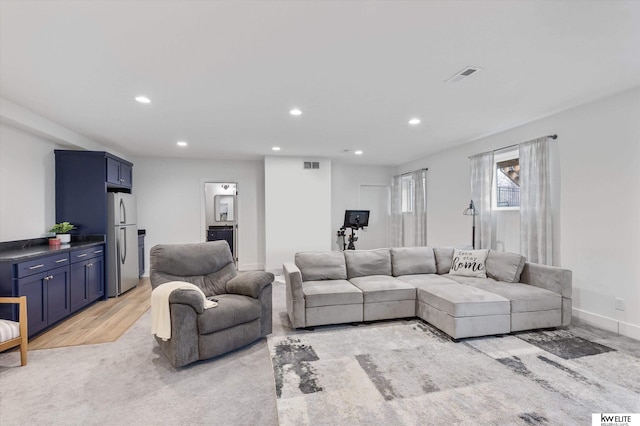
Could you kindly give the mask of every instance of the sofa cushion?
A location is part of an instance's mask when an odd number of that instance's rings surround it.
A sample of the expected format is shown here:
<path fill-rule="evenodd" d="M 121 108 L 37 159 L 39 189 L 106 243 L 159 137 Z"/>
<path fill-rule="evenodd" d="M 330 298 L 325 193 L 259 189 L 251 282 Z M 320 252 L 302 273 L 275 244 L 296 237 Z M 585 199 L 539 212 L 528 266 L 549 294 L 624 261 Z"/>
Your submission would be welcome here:
<path fill-rule="evenodd" d="M 347 279 L 346 265 L 343 252 L 339 251 L 325 251 L 323 252 L 301 252 L 295 254 L 295 264 L 300 270 L 302 275 L 303 281 L 332 280 L 343 280 Z"/>
<path fill-rule="evenodd" d="M 474 250 L 469 250 L 455 249 L 454 251 L 452 264 L 449 273 L 451 275 L 456 275 L 472 277 L 479 277 L 486 278 L 486 259 L 489 251 L 488 249 Z"/>
<path fill-rule="evenodd" d="M 393 277 L 384 275 L 370 275 L 372 276 L 359 277 L 350 279 L 351 282 L 363 292 L 364 299 L 364 303 L 382 302 L 404 300 L 414 300 L 416 296 L 416 292 L 415 287 L 407 283 L 401 281 Z"/>
<path fill-rule="evenodd" d="M 471 287 L 487 291 L 501 296 L 511 301 L 511 312 L 515 313 L 561 309 L 562 302 L 562 298 L 559 294 L 537 287 L 526 284 L 502 282 L 488 279 L 486 280 L 468 281 L 463 277 L 450 277 Z"/>
<path fill-rule="evenodd" d="M 435 255 L 432 247 L 403 247 L 401 248 L 391 248 L 390 251 L 393 276 L 409 275 L 414 274 L 434 274 L 437 272 Z"/>
<path fill-rule="evenodd" d="M 305 307 L 316 307 L 336 305 L 345 305 L 350 304 L 363 303 L 363 294 L 359 289 L 348 281 L 344 280 L 321 280 L 317 281 L 305 281 L 302 285 L 305 302 Z"/>
<path fill-rule="evenodd" d="M 247 296 L 231 294 L 222 294 L 215 297 L 218 301 L 218 306 L 209 309 L 205 309 L 202 313 L 197 315 L 198 331 L 199 335 L 204 335 L 258 319 L 261 315 L 262 307 L 259 300 Z"/>
<path fill-rule="evenodd" d="M 390 251 L 386 249 L 362 250 L 348 250 L 343 253 L 346 261 L 347 273 L 348 280 L 357 277 L 376 275 L 384 275 L 391 276 L 392 274 Z"/>
<path fill-rule="evenodd" d="M 437 271 L 438 274 L 448 274 L 451 268 L 453 258 L 454 248 L 448 247 L 441 248 L 433 248 L 436 261 Z"/>
<path fill-rule="evenodd" d="M 506 282 L 515 283 L 520 281 L 520 277 L 527 259 L 520 254 L 501 252 L 494 250 L 490 250 L 486 260 L 486 272 L 487 276 L 496 280 Z"/>

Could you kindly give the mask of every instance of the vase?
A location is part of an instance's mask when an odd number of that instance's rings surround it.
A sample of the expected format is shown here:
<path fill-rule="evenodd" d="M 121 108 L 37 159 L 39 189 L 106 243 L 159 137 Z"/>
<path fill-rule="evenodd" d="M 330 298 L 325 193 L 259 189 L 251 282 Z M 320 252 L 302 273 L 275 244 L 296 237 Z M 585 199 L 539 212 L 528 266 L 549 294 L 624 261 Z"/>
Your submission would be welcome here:
<path fill-rule="evenodd" d="M 69 234 L 56 234 L 56 237 L 60 240 L 61 244 L 69 244 L 71 240 L 71 235 Z"/>

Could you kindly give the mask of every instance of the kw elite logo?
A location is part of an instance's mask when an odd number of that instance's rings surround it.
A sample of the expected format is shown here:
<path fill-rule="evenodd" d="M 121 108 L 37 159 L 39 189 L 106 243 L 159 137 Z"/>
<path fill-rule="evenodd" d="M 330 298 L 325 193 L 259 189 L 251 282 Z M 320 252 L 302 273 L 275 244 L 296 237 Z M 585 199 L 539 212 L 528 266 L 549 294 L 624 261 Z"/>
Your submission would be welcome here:
<path fill-rule="evenodd" d="M 592 415 L 592 426 L 640 426 L 640 413 L 596 413 Z"/>

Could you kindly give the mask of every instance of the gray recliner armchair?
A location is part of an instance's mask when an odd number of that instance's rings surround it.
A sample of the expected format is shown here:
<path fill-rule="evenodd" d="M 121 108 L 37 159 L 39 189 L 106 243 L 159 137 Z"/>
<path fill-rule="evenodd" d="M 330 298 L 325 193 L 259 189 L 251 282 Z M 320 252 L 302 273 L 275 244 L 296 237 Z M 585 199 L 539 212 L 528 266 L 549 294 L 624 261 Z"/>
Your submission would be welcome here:
<path fill-rule="evenodd" d="M 267 335 L 272 332 L 272 290 L 273 274 L 261 271 L 237 272 L 228 243 L 224 241 L 186 244 L 162 244 L 154 246 L 150 252 L 150 281 L 153 289 L 170 281 L 184 281 L 196 285 L 208 296 L 215 296 L 219 306 L 204 310 L 204 301 L 198 292 L 190 290 L 175 290 L 170 294 L 171 338 L 165 341 L 155 336 L 161 350 L 176 368 L 197 361 L 217 356 L 248 344 Z"/>

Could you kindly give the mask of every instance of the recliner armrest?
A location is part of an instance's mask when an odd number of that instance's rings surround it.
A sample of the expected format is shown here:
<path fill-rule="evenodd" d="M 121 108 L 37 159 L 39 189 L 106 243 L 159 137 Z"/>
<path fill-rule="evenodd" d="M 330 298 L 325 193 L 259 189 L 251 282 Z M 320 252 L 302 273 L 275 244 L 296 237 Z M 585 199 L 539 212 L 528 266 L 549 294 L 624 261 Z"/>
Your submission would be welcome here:
<path fill-rule="evenodd" d="M 258 298 L 262 289 L 273 282 L 275 277 L 272 273 L 261 271 L 247 271 L 240 273 L 226 283 L 226 289 L 227 293 L 238 294 L 248 296 L 254 298 Z"/>
<path fill-rule="evenodd" d="M 193 290 L 185 289 L 179 289 L 172 291 L 169 297 L 169 304 L 182 304 L 191 306 L 196 312 L 196 313 L 200 314 L 204 312 L 204 300 L 199 292 Z"/>

